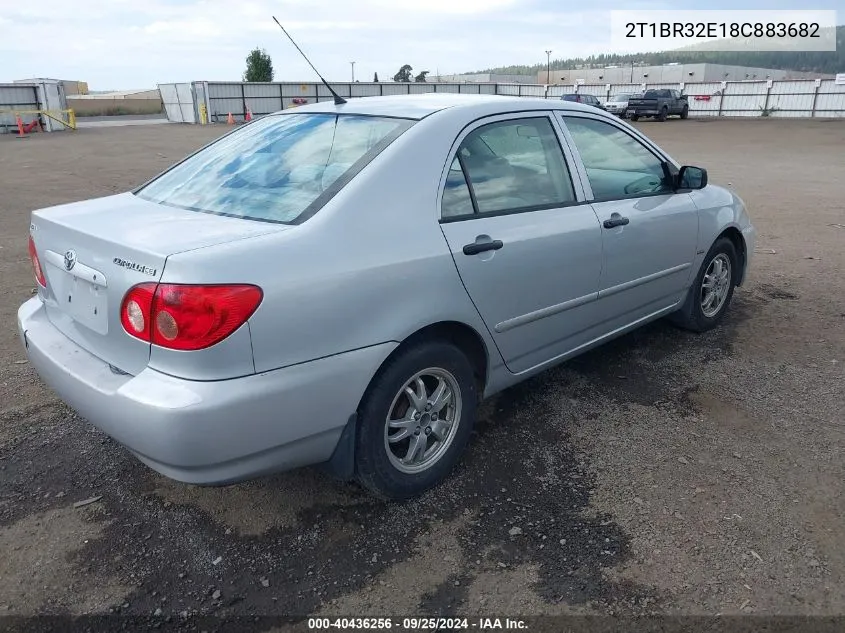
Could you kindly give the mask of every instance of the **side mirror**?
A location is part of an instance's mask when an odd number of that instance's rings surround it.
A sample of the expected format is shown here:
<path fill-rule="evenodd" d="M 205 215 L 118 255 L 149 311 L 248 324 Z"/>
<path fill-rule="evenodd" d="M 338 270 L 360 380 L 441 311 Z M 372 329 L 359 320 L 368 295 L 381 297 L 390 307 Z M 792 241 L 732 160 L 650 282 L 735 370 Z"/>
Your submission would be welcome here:
<path fill-rule="evenodd" d="M 678 174 L 677 179 L 679 189 L 694 189 L 692 190 L 702 189 L 707 186 L 708 180 L 707 171 L 702 168 L 691 166 L 682 166 Z"/>

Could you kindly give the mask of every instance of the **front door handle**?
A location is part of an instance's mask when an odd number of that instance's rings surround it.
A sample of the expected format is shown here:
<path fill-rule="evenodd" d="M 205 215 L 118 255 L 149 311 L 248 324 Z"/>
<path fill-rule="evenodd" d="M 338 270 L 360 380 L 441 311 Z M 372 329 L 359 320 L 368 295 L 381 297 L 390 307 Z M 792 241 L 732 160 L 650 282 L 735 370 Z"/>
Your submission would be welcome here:
<path fill-rule="evenodd" d="M 483 252 L 502 249 L 504 243 L 500 240 L 493 240 L 488 242 L 475 242 L 470 244 L 464 245 L 462 250 L 465 255 L 475 255 Z"/>
<path fill-rule="evenodd" d="M 610 218 L 604 221 L 603 224 L 604 228 L 609 229 L 620 226 L 624 226 L 629 224 L 629 218 L 621 216 L 619 213 L 612 213 Z"/>

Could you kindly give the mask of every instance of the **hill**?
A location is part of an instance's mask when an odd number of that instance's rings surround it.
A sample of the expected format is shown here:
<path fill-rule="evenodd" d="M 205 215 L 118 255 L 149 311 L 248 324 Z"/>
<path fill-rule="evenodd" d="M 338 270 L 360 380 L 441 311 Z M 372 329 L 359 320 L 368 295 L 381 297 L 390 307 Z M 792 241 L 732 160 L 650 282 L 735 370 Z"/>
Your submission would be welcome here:
<path fill-rule="evenodd" d="M 845 72 L 845 26 L 837 26 L 836 30 L 837 52 L 748 52 L 744 51 L 726 52 L 670 51 L 622 55 L 605 54 L 586 57 L 551 60 L 551 70 L 561 70 L 579 67 L 602 67 L 610 65 L 624 65 L 634 63 L 641 65 L 660 65 L 673 62 L 685 63 L 712 63 L 820 73 L 830 74 Z M 545 62 L 532 65 L 513 65 L 474 71 L 478 73 L 533 74 L 546 69 Z"/>

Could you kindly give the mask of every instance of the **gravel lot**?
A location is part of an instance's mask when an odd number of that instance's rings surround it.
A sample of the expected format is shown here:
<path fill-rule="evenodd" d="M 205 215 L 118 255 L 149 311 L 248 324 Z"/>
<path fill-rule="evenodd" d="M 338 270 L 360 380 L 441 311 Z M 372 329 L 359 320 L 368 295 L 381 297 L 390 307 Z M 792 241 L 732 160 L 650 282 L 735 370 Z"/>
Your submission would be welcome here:
<path fill-rule="evenodd" d="M 712 183 L 731 183 L 748 204 L 760 234 L 748 284 L 738 291 L 724 326 L 702 336 L 681 332 L 660 321 L 502 394 L 485 404 L 470 451 L 452 479 L 420 499 L 400 505 L 377 504 L 353 485 L 337 483 L 313 468 L 227 488 L 199 488 L 175 483 L 155 474 L 56 400 L 29 368 L 15 331 L 15 311 L 34 288 L 25 244 L 30 209 L 127 190 L 227 128 L 170 125 L 91 129 L 19 139 L 0 137 L 0 364 L 0 615 L 118 613 L 151 616 L 269 614 L 406 615 L 433 614 L 845 614 L 845 394 L 845 206 L 845 121 L 756 120 L 640 122 L 638 126 L 681 161 L 708 167 Z M 76 509 L 73 503 L 95 497 L 100 500 Z"/>

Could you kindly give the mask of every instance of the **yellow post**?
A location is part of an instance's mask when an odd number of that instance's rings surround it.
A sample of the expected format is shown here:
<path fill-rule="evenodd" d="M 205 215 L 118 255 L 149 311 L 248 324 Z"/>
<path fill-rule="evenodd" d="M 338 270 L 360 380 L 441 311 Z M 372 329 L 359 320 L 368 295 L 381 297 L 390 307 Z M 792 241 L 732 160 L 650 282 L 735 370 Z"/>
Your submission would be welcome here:
<path fill-rule="evenodd" d="M 76 124 L 75 113 L 73 109 L 70 109 L 67 111 L 68 115 L 68 123 L 70 128 L 74 130 L 76 130 Z M 86 87 L 87 89 L 87 84 Z"/>
<path fill-rule="evenodd" d="M 200 119 L 200 123 L 203 125 L 207 124 L 207 110 L 206 106 L 203 102 L 199 107 Z"/>

